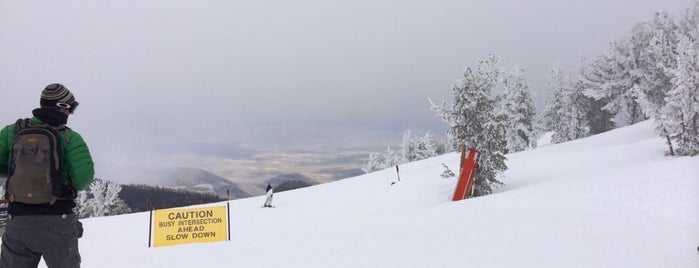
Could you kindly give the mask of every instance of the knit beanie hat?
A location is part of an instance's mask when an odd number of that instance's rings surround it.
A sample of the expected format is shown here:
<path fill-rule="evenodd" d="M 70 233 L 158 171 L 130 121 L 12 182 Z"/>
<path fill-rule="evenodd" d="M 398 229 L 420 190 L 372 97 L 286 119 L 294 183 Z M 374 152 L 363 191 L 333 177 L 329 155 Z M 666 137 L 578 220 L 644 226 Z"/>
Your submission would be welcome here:
<path fill-rule="evenodd" d="M 43 108 L 47 107 L 50 108 L 71 108 L 71 106 L 77 106 L 77 102 L 71 92 L 63 85 L 58 83 L 54 83 L 47 86 L 42 92 L 40 102 L 40 106 Z M 62 107 L 66 104 L 70 105 L 67 107 Z"/>

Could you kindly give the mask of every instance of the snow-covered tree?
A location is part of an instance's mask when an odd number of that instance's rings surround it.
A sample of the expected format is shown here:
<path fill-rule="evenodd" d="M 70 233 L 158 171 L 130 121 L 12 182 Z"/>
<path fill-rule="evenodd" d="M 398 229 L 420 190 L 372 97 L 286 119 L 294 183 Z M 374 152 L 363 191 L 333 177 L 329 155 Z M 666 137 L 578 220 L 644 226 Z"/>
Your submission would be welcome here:
<path fill-rule="evenodd" d="M 696 40 L 697 29 L 699 26 L 699 1 L 695 3 L 694 7 L 686 10 L 677 21 L 677 31 L 678 37 L 683 36 L 688 37 L 692 41 Z"/>
<path fill-rule="evenodd" d="M 587 111 L 582 109 L 583 97 L 583 88 L 578 82 L 571 84 L 570 80 L 565 77 L 558 63 L 555 63 L 550 72 L 547 84 L 552 93 L 548 100 L 544 116 L 546 120 L 547 129 L 554 132 L 551 139 L 551 143 L 559 143 L 576 139 L 588 136 L 590 131 L 586 117 Z"/>
<path fill-rule="evenodd" d="M 387 147 L 387 151 L 384 158 L 384 168 L 392 167 L 404 163 L 404 161 L 402 158 L 400 153 L 396 151 L 394 151 L 391 147 Z"/>
<path fill-rule="evenodd" d="M 677 66 L 676 51 L 678 40 L 676 32 L 677 26 L 671 16 L 665 12 L 660 12 L 655 14 L 653 20 L 641 24 L 639 31 L 645 31 L 644 35 L 649 34 L 650 40 L 648 45 L 643 52 L 639 60 L 643 63 L 638 69 L 640 75 L 641 83 L 637 86 L 639 101 L 644 108 L 644 110 L 648 116 L 658 118 L 662 107 L 664 106 L 666 94 L 671 88 L 673 73 Z"/>
<path fill-rule="evenodd" d="M 377 153 L 371 153 L 368 161 L 362 169 L 365 173 L 369 173 L 374 171 L 381 170 L 398 165 L 404 163 L 403 159 L 399 153 L 395 151 L 389 146 L 387 149 L 385 154 Z"/>
<path fill-rule="evenodd" d="M 411 160 L 409 159 L 415 159 L 416 151 L 416 146 L 415 142 L 412 138 L 411 130 L 406 130 L 403 135 L 402 144 L 401 142 L 400 149 L 400 155 L 401 161 L 399 162 L 407 162 Z"/>
<path fill-rule="evenodd" d="M 574 100 L 574 104 L 584 118 L 581 122 L 585 122 L 587 125 L 587 135 L 593 135 L 605 132 L 615 128 L 614 115 L 615 114 L 603 108 L 609 103 L 609 98 L 596 98 L 590 97 L 587 93 L 589 86 L 589 80 L 584 77 L 585 71 L 587 65 L 581 61 L 579 73 L 572 82 L 571 87 Z"/>
<path fill-rule="evenodd" d="M 432 134 L 428 131 L 422 136 L 416 136 L 411 138 L 405 139 L 404 137 L 404 143 L 407 142 L 412 147 L 411 150 L 412 151 L 411 158 L 406 158 L 407 162 L 417 161 L 434 157 L 445 153 L 446 151 L 444 144 L 436 140 Z M 403 144 L 402 148 L 406 148 Z"/>
<path fill-rule="evenodd" d="M 688 155 L 693 156 L 699 154 L 699 40 L 699 29 L 696 24 L 699 19 L 699 3 L 692 12 L 687 12 L 680 21 L 677 33 L 679 39 L 677 47 L 677 66 L 674 73 L 672 81 L 672 87 L 665 98 L 666 104 L 661 110 L 661 114 L 671 138 L 676 142 L 677 148 L 676 152 L 680 155 Z"/>
<path fill-rule="evenodd" d="M 535 148 L 537 140 L 541 137 L 542 133 L 537 125 L 536 116 L 536 111 L 533 100 L 529 92 L 528 84 L 524 77 L 524 68 L 520 65 L 516 65 L 513 69 L 504 76 L 503 81 L 504 88 L 502 98 L 499 99 L 500 103 L 498 113 L 505 116 L 505 135 L 507 150 L 508 153 L 523 151 L 530 147 Z"/>
<path fill-rule="evenodd" d="M 498 80 L 500 73 L 499 67 L 497 65 L 498 60 L 496 56 L 492 54 L 485 60 L 479 60 L 476 68 L 467 67 L 463 74 L 463 78 L 457 81 L 455 85 L 452 87 L 453 101 L 451 109 L 447 108 L 446 102 L 443 102 L 440 107 L 432 103 L 432 109 L 449 124 L 447 131 L 447 136 L 452 150 L 456 150 L 461 142 L 467 144 L 483 131 L 482 122 L 486 122 L 492 119 L 493 115 L 487 113 L 493 111 L 493 106 L 494 102 L 490 95 Z"/>
<path fill-rule="evenodd" d="M 677 32 L 678 26 L 667 12 L 657 12 L 651 21 L 640 23 L 634 29 L 633 36 L 637 37 L 640 52 L 637 58 L 639 63 L 635 72 L 639 81 L 634 90 L 637 96 L 637 100 L 647 116 L 653 118 L 656 126 L 656 134 L 666 138 L 670 150 L 670 154 L 674 154 L 669 129 L 669 124 L 662 115 L 661 111 L 665 105 L 668 91 L 672 88 L 672 83 L 674 72 L 677 68 L 677 59 L 676 55 L 678 40 Z"/>
<path fill-rule="evenodd" d="M 433 103 L 432 108 L 449 125 L 447 134 L 451 148 L 456 149 L 461 142 L 468 148 L 474 148 L 480 152 L 475 175 L 474 192 L 475 197 L 492 193 L 493 186 L 502 185 L 497 177 L 506 169 L 504 152 L 505 148 L 504 126 L 505 122 L 504 118 L 496 117 L 495 102 L 491 97 L 491 93 L 497 82 L 501 71 L 498 65 L 498 57 L 492 54 L 487 58 L 479 61 L 475 68 L 467 67 L 463 73 L 463 77 L 452 87 L 453 101 L 450 109 L 444 101 L 439 107 Z"/>
<path fill-rule="evenodd" d="M 121 190 L 121 185 L 107 180 L 95 179 L 87 190 L 79 192 L 76 202 L 78 206 L 76 208 L 77 215 L 81 218 L 96 217 L 110 215 L 117 215 L 131 212 L 128 206 L 118 195 Z"/>
<path fill-rule="evenodd" d="M 403 139 L 398 151 L 394 151 L 391 147 L 388 147 L 386 154 L 374 153 L 370 153 L 369 159 L 361 169 L 366 173 L 367 173 L 388 168 L 405 163 L 421 160 L 444 154 L 446 151 L 444 144 L 437 142 L 428 130 L 424 136 L 413 136 L 411 130 L 406 130 L 403 135 Z"/>
<path fill-rule="evenodd" d="M 614 122 L 614 114 L 602 108 L 608 103 L 603 100 L 597 100 L 584 95 L 585 88 L 582 82 L 579 79 L 574 85 L 577 94 L 581 100 L 580 104 L 583 111 L 585 111 L 585 116 L 587 124 L 588 135 L 594 135 L 614 129 L 616 125 Z"/>
<path fill-rule="evenodd" d="M 656 12 L 651 20 L 642 22 L 634 26 L 629 37 L 612 42 L 609 50 L 582 67 L 576 81 L 564 82 L 556 72 L 552 71 L 549 84 L 554 93 L 547 104 L 545 115 L 548 127 L 556 132 L 551 139 L 554 143 L 581 137 L 581 134 L 595 134 L 613 127 L 607 120 L 608 114 L 596 112 L 600 110 L 611 113 L 615 118 L 614 122 L 621 126 L 635 123 L 653 117 L 656 133 L 666 139 L 670 154 L 675 155 L 673 141 L 678 146 L 677 150 L 680 155 L 696 155 L 699 139 L 696 134 L 697 94 L 697 47 L 699 16 L 699 2 L 692 9 L 688 9 L 680 19 L 676 20 L 666 12 Z M 585 92 L 583 98 L 578 95 L 579 91 Z M 585 125 L 587 129 L 577 127 Z"/>
<path fill-rule="evenodd" d="M 683 38 L 679 47 L 684 50 L 681 50 L 678 59 L 678 69 L 674 81 L 672 90 L 667 94 L 667 103 L 664 107 L 662 113 L 667 127 L 677 145 L 676 152 L 680 155 L 697 155 L 699 152 L 699 79 L 699 60 L 696 51 L 696 45 L 689 42 L 688 38 Z"/>
<path fill-rule="evenodd" d="M 477 167 L 474 175 L 473 196 L 480 196 L 492 193 L 493 186 L 502 186 L 505 184 L 497 179 L 507 168 L 505 162 L 506 158 L 505 156 L 506 144 L 504 134 L 505 121 L 503 116 L 495 116 L 491 108 L 491 120 L 487 121 L 483 123 L 483 131 L 478 135 L 474 139 L 475 148 L 479 151 L 479 155 L 477 163 Z"/>
<path fill-rule="evenodd" d="M 385 157 L 380 153 L 373 152 L 369 154 L 369 158 L 362 168 L 361 168 L 363 172 L 368 173 L 379 170 L 385 169 L 384 162 Z"/>
<path fill-rule="evenodd" d="M 565 125 L 562 123 L 565 119 L 565 110 L 567 103 L 567 87 L 559 65 L 555 63 L 547 77 L 547 85 L 551 93 L 546 102 L 546 107 L 544 113 L 543 112 L 546 129 L 553 132 L 551 143 L 558 143 L 566 141 L 561 135 L 560 133 L 564 132 Z"/>
<path fill-rule="evenodd" d="M 583 65 L 579 74 L 579 78 L 584 88 L 584 94 L 588 97 L 605 104 L 600 108 L 614 115 L 614 122 L 616 126 L 624 126 L 634 124 L 642 121 L 646 119 L 640 106 L 636 100 L 636 95 L 633 89 L 638 80 L 634 78 L 635 60 L 627 39 L 621 39 L 611 43 L 609 50 L 588 63 Z"/>

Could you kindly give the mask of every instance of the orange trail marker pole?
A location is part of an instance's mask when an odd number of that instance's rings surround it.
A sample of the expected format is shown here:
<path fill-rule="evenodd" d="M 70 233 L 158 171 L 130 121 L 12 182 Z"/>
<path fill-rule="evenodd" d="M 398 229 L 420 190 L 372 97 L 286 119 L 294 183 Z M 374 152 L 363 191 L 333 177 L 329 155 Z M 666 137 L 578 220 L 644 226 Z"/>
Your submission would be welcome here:
<path fill-rule="evenodd" d="M 452 201 L 457 201 L 465 199 L 469 197 L 471 193 L 473 185 L 473 177 L 479 152 L 472 148 L 468 150 L 469 152 L 467 160 L 462 158 L 462 163 L 461 172 L 457 183 Z"/>

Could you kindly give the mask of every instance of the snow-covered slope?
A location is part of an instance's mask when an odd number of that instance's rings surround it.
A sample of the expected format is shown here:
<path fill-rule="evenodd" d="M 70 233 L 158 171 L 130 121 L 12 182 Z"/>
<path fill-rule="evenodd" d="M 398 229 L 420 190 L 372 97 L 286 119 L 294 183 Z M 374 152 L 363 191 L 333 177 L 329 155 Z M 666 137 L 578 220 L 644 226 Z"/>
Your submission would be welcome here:
<path fill-rule="evenodd" d="M 638 124 L 592 137 L 558 145 L 547 145 L 534 150 L 508 155 L 508 170 L 501 180 L 508 185 L 489 196 L 456 202 L 450 201 L 457 180 L 440 178 L 443 162 L 455 171 L 458 164 L 458 154 L 450 154 L 401 166 L 400 183 L 389 185 L 396 177 L 395 168 L 326 184 L 275 194 L 274 209 L 262 209 L 263 196 L 230 201 L 232 241 L 156 248 L 148 248 L 148 213 L 85 219 L 85 235 L 80 241 L 84 267 L 419 267 L 699 267 L 699 157 L 664 157 L 665 143 L 653 134 L 651 121 Z"/>

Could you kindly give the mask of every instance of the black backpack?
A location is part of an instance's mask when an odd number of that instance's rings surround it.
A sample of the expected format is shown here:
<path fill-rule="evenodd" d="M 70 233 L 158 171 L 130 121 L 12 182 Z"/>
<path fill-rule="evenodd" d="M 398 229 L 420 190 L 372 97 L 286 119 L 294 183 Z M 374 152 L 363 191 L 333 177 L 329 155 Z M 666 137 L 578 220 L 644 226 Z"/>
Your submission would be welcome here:
<path fill-rule="evenodd" d="M 59 134 L 64 133 L 70 130 L 67 126 L 63 125 L 57 127 L 46 124 L 36 124 L 27 119 L 19 119 L 15 124 L 15 138 L 12 144 L 13 155 L 10 165 L 9 174 L 6 183 L 6 188 L 5 198 L 13 202 L 17 202 L 29 204 L 53 204 L 56 200 L 74 198 L 75 192 L 69 184 L 63 184 L 62 174 L 61 143 Z"/>

